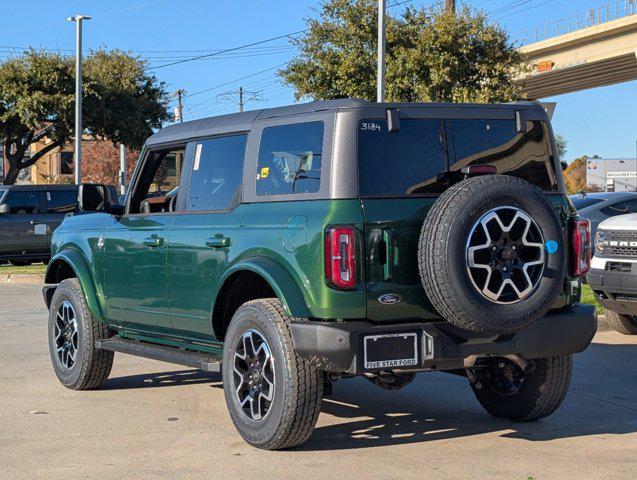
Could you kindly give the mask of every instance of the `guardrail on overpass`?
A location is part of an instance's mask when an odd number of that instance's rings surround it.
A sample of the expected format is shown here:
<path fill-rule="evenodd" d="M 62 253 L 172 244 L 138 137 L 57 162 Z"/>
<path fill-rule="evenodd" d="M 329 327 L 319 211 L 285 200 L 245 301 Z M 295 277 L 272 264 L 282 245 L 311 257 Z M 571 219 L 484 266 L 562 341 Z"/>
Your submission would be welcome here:
<path fill-rule="evenodd" d="M 631 15 L 637 15 L 637 0 L 617 0 L 596 8 L 581 12 L 571 16 L 548 22 L 542 25 L 521 32 L 513 36 L 513 40 L 520 45 L 525 45 L 541 41 L 611 21 Z"/>

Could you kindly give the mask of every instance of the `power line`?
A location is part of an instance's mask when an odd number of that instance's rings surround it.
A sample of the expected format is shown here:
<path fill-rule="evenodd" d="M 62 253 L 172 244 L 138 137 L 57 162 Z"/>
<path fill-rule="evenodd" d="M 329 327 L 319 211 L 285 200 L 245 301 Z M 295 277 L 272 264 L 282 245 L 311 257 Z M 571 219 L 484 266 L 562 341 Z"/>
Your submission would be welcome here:
<path fill-rule="evenodd" d="M 546 0 L 546 1 L 539 3 L 540 4 L 530 6 L 521 10 L 516 11 L 508 14 L 499 16 L 498 19 L 506 18 L 529 10 L 535 8 L 539 7 L 552 2 L 556 0 Z"/>
<path fill-rule="evenodd" d="M 229 52 L 240 50 L 244 48 L 258 45 L 266 43 L 284 38 L 288 38 L 295 35 L 306 32 L 309 29 L 305 29 L 299 31 L 270 38 L 251 43 L 230 48 L 217 52 L 195 56 L 181 60 L 168 63 L 153 67 L 153 69 L 157 69 L 175 65 L 210 57 L 218 55 Z"/>
<path fill-rule="evenodd" d="M 276 66 L 265 69 L 239 78 L 210 87 L 196 92 L 191 94 L 187 95 L 189 98 L 218 88 L 232 84 L 245 79 L 250 78 L 269 71 L 285 66 L 285 64 L 281 64 Z"/>

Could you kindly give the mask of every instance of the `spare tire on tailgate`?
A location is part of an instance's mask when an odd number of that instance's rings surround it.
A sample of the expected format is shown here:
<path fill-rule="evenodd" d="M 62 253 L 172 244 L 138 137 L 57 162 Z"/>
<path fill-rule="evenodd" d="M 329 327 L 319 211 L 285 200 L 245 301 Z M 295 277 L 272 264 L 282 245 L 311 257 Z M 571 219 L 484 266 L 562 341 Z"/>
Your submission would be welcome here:
<path fill-rule="evenodd" d="M 423 286 L 433 306 L 450 323 L 462 329 L 486 335 L 504 334 L 518 331 L 545 315 L 555 300 L 562 287 L 566 270 L 564 236 L 561 225 L 551 206 L 538 188 L 519 178 L 503 175 L 487 175 L 468 179 L 452 186 L 439 197 L 426 216 L 420 235 L 418 253 L 420 274 Z"/>

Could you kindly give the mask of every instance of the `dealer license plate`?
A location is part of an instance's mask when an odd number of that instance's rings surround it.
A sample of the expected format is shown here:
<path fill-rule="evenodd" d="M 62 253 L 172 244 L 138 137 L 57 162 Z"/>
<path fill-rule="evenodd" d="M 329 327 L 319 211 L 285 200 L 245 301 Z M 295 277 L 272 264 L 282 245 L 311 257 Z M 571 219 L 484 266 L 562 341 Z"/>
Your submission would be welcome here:
<path fill-rule="evenodd" d="M 364 369 L 406 368 L 418 365 L 418 334 L 411 332 L 397 333 L 364 336 L 363 342 L 364 356 Z"/>

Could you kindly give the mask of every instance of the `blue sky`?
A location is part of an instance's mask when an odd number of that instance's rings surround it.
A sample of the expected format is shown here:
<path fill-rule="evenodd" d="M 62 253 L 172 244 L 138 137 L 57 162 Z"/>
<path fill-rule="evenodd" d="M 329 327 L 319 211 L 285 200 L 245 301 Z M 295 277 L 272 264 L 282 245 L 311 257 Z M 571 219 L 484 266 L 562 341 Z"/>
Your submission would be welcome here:
<path fill-rule="evenodd" d="M 20 2 L 6 2 L 3 6 L 4 21 L 0 34 L 0 59 L 23 47 L 30 46 L 72 51 L 74 47 L 74 25 L 65 21 L 66 17 L 78 13 L 92 15 L 93 19 L 86 24 L 84 42 L 86 49 L 99 47 L 116 48 L 137 52 L 148 59 L 154 67 L 191 56 L 229 48 L 304 29 L 304 18 L 315 15 L 319 2 L 311 0 L 259 0 L 233 1 L 211 0 L 117 0 L 101 1 L 81 0 L 30 0 L 27 13 Z M 186 119 L 231 112 L 237 109 L 233 95 L 222 95 L 242 85 L 248 91 L 258 92 L 254 101 L 248 103 L 246 108 L 280 105 L 293 102 L 292 92 L 277 80 L 275 71 L 295 54 L 285 38 L 279 40 L 204 60 L 190 62 L 156 69 L 157 77 L 166 82 L 170 91 L 182 88 L 186 90 L 184 115 Z M 596 154 L 606 157 L 634 157 L 637 138 L 637 81 L 545 99 L 559 103 L 553 120 L 555 131 L 561 133 L 568 139 L 568 160 L 583 154 Z M 525 30 L 605 4 L 609 0 L 459 0 L 458 4 L 466 3 L 485 10 L 493 19 L 501 23 L 515 39 Z M 434 0 L 412 0 L 412 5 L 433 4 Z M 389 9 L 394 14 L 406 4 Z M 389 5 L 398 1 L 388 0 Z"/>

